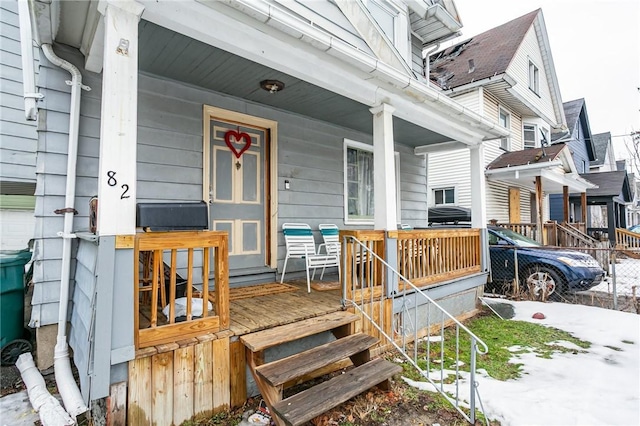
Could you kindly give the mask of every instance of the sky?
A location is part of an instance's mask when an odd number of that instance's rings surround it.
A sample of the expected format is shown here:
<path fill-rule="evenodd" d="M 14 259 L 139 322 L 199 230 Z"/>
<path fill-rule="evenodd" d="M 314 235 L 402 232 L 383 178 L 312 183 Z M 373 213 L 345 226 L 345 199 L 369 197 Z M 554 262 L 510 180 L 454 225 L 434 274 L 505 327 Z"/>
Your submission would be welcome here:
<path fill-rule="evenodd" d="M 454 0 L 463 24 L 462 36 L 454 42 L 460 42 L 537 9 L 542 8 L 563 102 L 585 98 L 591 130 L 593 134 L 611 131 L 617 158 L 628 157 L 624 142 L 631 143 L 630 137 L 619 137 L 640 129 L 640 0 Z"/>
<path fill-rule="evenodd" d="M 640 315 L 593 307 L 560 303 L 500 301 L 515 306 L 515 315 L 513 319 L 537 323 L 567 331 L 577 338 L 592 342 L 586 353 L 557 353 L 550 359 L 538 358 L 532 352 L 513 357 L 513 361 L 523 364 L 523 376 L 515 380 L 497 381 L 481 371 L 476 377 L 481 398 L 487 417 L 499 421 L 504 426 L 527 425 L 640 425 Z M 404 379 L 420 389 L 428 390 L 432 386 L 425 382 L 419 383 Z M 540 311 L 547 317 L 542 320 L 533 319 L 532 314 Z M 459 388 L 468 394 L 468 383 L 463 383 Z M 565 347 L 581 349 L 571 343 L 564 342 Z"/>

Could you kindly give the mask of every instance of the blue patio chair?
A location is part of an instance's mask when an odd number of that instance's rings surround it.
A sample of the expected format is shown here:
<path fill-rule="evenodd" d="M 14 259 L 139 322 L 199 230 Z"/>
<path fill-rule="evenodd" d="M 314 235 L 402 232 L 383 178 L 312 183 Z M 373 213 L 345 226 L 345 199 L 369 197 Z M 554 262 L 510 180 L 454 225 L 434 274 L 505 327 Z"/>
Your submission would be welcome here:
<path fill-rule="evenodd" d="M 337 267 L 339 272 L 340 265 L 339 256 L 331 253 L 319 254 L 316 250 L 315 242 L 310 225 L 303 223 L 284 223 L 282 227 L 286 245 L 286 254 L 281 279 L 283 284 L 287 263 L 290 258 L 296 258 L 305 260 L 306 273 L 308 292 L 311 290 L 310 283 L 315 276 L 315 270 L 321 266 L 322 270 L 320 278 L 322 280 L 326 267 Z M 313 272 L 310 280 L 310 268 Z"/>

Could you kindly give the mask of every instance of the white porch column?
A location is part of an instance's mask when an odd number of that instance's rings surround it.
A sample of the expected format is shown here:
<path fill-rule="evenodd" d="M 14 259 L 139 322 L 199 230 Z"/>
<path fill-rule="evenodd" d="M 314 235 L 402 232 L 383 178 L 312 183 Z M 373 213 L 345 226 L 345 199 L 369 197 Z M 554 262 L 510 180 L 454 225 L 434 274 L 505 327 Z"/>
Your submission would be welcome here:
<path fill-rule="evenodd" d="M 373 136 L 374 158 L 374 206 L 375 210 L 374 229 L 379 230 L 397 230 L 396 203 L 396 180 L 392 114 L 396 109 L 385 103 L 370 109 L 373 115 Z"/>
<path fill-rule="evenodd" d="M 487 272 L 490 268 L 490 264 L 487 228 L 486 195 L 486 180 L 484 172 L 485 168 L 484 161 L 484 146 L 481 144 L 470 147 L 470 150 L 471 204 L 472 228 L 480 228 L 480 234 L 481 270 Z"/>
<path fill-rule="evenodd" d="M 99 199 L 98 218 L 98 232 L 99 236 L 116 235 L 135 235 L 136 209 L 136 181 L 137 115 L 138 47 L 138 23 L 144 7 L 133 0 L 107 0 L 100 3 L 98 7 L 104 18 L 104 62 L 103 73 L 98 195 Z"/>
<path fill-rule="evenodd" d="M 471 184 L 472 228 L 487 228 L 486 198 L 486 182 L 484 172 L 485 168 L 484 161 L 484 147 L 482 144 L 470 147 L 470 170 Z"/>

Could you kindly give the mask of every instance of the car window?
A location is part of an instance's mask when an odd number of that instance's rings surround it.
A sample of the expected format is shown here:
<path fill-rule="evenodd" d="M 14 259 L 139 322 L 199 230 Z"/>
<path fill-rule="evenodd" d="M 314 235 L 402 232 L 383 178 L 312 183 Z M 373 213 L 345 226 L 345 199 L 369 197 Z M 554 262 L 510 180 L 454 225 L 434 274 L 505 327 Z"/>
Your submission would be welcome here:
<path fill-rule="evenodd" d="M 498 238 L 495 234 L 491 233 L 489 233 L 489 238 L 488 238 L 490 246 L 491 245 L 497 245 L 498 243 Z"/>
<path fill-rule="evenodd" d="M 514 245 L 521 247 L 538 247 L 542 245 L 534 240 L 530 238 L 506 228 L 494 228 L 492 230 L 496 237 L 496 243 L 492 243 L 490 238 L 490 244 L 496 244 L 500 244 L 499 240 L 503 238 L 509 241 L 512 241 Z M 504 241 L 501 243 L 504 244 Z"/>

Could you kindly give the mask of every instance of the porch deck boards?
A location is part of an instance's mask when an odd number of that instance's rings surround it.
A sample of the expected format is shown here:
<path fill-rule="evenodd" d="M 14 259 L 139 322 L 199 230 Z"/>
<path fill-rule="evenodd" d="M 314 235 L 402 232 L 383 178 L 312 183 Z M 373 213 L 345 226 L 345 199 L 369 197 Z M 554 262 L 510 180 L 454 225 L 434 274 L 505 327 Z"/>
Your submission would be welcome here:
<path fill-rule="evenodd" d="M 319 291 L 306 292 L 306 283 L 293 282 L 288 283 L 298 287 L 297 291 L 236 300 L 230 301 L 230 329 L 234 335 L 241 335 L 274 327 L 341 310 L 341 290 Z"/>
<path fill-rule="evenodd" d="M 307 293 L 306 281 L 294 280 L 286 283 L 297 287 L 295 291 L 282 292 L 274 294 L 261 295 L 249 286 L 246 289 L 248 297 L 232 298 L 230 302 L 230 331 L 237 336 L 322 315 L 341 310 L 341 290 L 314 291 Z M 150 305 L 141 305 L 140 320 L 140 328 L 147 328 L 150 324 Z M 158 325 L 166 324 L 167 318 L 158 310 Z M 235 292 L 242 292 L 244 288 L 236 288 Z"/>

